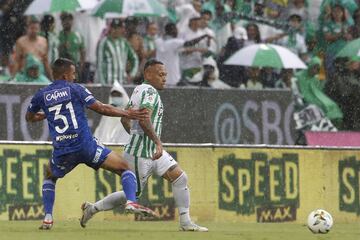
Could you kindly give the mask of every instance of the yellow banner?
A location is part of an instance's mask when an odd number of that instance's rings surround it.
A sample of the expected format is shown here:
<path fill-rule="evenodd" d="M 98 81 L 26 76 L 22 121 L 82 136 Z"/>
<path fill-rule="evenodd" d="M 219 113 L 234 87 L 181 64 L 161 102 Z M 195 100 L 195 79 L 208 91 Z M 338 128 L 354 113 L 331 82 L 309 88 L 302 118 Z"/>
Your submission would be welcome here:
<path fill-rule="evenodd" d="M 258 222 L 305 222 L 308 213 L 317 208 L 324 208 L 332 214 L 336 222 L 360 222 L 360 151 L 335 149 L 330 150 L 312 149 L 246 148 L 196 147 L 170 147 L 166 150 L 176 159 L 189 176 L 189 184 L 191 191 L 191 214 L 195 220 Z M 41 219 L 44 215 L 41 198 L 41 188 L 45 165 L 51 157 L 51 145 L 38 145 L 0 144 L 0 220 L 16 220 Z M 82 164 L 57 182 L 54 215 L 57 220 L 70 219 L 78 219 L 80 215 L 80 205 L 84 200 L 93 202 L 102 198 L 112 192 L 121 190 L 120 177 L 102 170 L 96 172 Z M 171 184 L 161 178 L 154 176 L 149 179 L 148 186 L 142 194 L 140 202 L 152 208 L 160 214 L 163 221 L 176 219 L 177 215 L 171 189 Z M 133 216 L 123 216 L 122 208 L 95 216 L 99 219 L 133 219 Z M 118 146 L 110 148 L 120 153 L 122 148 Z M 151 220 L 137 217 L 136 220 Z"/>

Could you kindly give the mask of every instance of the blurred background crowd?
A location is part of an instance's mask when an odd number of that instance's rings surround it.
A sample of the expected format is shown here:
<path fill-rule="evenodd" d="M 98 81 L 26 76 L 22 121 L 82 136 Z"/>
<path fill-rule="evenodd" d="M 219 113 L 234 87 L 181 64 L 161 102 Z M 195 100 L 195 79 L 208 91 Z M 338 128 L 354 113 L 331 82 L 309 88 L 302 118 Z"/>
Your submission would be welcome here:
<path fill-rule="evenodd" d="M 360 112 L 358 108 L 360 102 L 359 91 L 360 60 L 356 55 L 348 57 L 337 57 L 338 53 L 351 41 L 360 38 L 360 0 L 354 0 L 152 0 L 166 9 L 166 15 L 132 16 L 121 15 L 117 16 L 96 12 L 97 0 L 83 0 L 92 5 L 75 11 L 34 14 L 27 12 L 30 5 L 37 0 L 1 0 L 0 5 L 0 83 L 50 83 L 52 78 L 50 67 L 52 61 L 59 57 L 71 58 L 77 66 L 77 83 L 109 85 L 117 89 L 123 85 L 139 84 L 143 80 L 141 70 L 147 59 L 157 58 L 165 63 L 168 73 L 167 86 L 182 88 L 187 87 L 260 90 L 265 89 L 288 89 L 301 93 L 301 101 L 314 104 L 333 122 L 338 129 L 353 130 L 360 130 L 360 123 L 357 116 Z M 252 66 L 230 65 L 225 64 L 226 60 L 239 50 L 256 44 L 275 44 L 285 47 L 295 54 L 307 65 L 307 69 L 295 69 Z M 115 93 L 115 98 L 127 94 L 120 90 Z M 119 0 L 118 4 L 127 1 Z"/>

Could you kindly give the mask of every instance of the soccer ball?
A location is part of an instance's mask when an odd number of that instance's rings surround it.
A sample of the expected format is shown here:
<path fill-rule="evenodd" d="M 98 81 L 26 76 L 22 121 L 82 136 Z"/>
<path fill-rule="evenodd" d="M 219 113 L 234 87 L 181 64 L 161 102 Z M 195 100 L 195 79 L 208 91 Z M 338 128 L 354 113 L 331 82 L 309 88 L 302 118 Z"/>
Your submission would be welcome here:
<path fill-rule="evenodd" d="M 333 224 L 333 219 L 331 215 L 326 211 L 322 209 L 318 209 L 311 212 L 308 217 L 307 224 L 308 227 L 311 232 L 316 233 L 320 233 L 324 234 L 329 232 Z"/>

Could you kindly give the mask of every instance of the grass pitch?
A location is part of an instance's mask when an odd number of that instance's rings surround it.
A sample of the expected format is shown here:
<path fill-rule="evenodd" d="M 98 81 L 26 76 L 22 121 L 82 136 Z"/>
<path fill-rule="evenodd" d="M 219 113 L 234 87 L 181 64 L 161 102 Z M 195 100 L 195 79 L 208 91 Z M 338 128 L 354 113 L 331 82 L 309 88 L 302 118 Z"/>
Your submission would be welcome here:
<path fill-rule="evenodd" d="M 132 239 L 143 240 L 175 240 L 180 239 L 193 240 L 198 239 L 215 240 L 309 240 L 326 240 L 356 240 L 360 239 L 360 223 L 338 224 L 335 223 L 330 233 L 322 235 L 316 234 L 312 234 L 304 225 L 288 223 L 274 224 L 268 223 L 264 224 L 250 223 L 205 223 L 201 223 L 210 229 L 208 233 L 188 232 L 179 232 L 177 222 L 141 222 L 93 221 L 89 222 L 86 229 L 82 229 L 77 221 L 70 221 L 56 222 L 52 230 L 48 231 L 42 231 L 37 229 L 41 221 L 0 221 L 0 239 L 3 240 L 48 240 L 53 239 L 60 240 L 81 239 L 92 240 L 99 239 L 103 240 L 117 239 L 128 240 Z"/>

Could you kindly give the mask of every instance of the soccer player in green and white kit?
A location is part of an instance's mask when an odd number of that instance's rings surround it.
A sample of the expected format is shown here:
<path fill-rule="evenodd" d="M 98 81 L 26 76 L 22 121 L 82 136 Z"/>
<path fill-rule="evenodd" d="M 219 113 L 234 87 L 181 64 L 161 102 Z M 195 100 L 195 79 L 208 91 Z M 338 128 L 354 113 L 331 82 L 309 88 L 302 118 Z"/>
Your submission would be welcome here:
<path fill-rule="evenodd" d="M 171 182 L 174 198 L 179 211 L 180 221 L 180 230 L 185 231 L 192 231 L 207 232 L 208 228 L 199 226 L 192 222 L 189 214 L 190 196 L 189 189 L 187 185 L 188 178 L 185 172 L 181 169 L 177 163 L 163 148 L 160 138 L 162 125 L 163 109 L 163 105 L 157 90 L 163 90 L 166 80 L 167 73 L 163 63 L 156 60 L 149 60 L 144 67 L 144 74 L 145 82 L 135 88 L 131 97 L 128 107 L 135 109 L 147 108 L 150 112 L 149 116 L 146 120 L 135 121 L 124 118 L 121 120 L 126 130 L 131 134 L 131 138 L 129 142 L 125 147 L 124 158 L 129 164 L 130 168 L 134 170 L 137 177 L 139 195 L 147 182 L 148 177 L 154 173 L 162 177 Z M 119 191 L 111 194 L 99 201 L 93 204 L 86 202 L 86 209 L 83 213 L 82 222 L 85 225 L 88 220 L 97 212 L 111 209 L 126 202 L 126 198 L 123 192 Z"/>

